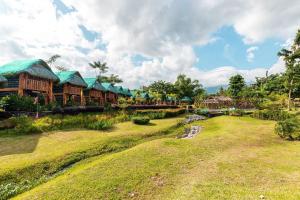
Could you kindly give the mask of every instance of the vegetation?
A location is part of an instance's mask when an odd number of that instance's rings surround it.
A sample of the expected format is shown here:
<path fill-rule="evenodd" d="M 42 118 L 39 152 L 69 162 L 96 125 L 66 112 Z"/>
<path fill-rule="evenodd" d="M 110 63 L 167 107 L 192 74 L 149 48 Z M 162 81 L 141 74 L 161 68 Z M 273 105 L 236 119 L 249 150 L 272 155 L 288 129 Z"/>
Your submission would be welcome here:
<path fill-rule="evenodd" d="M 290 118 L 294 118 L 292 117 L 294 116 L 286 111 L 282 110 L 270 110 L 267 109 L 263 110 L 258 110 L 253 112 L 252 117 L 259 119 L 267 120 L 271 120 L 280 121 L 285 120 Z"/>
<path fill-rule="evenodd" d="M 34 105 L 34 98 L 27 96 L 21 96 L 14 94 L 11 95 L 1 98 L 0 103 L 0 108 L 7 111 L 27 111 L 31 112 L 36 111 L 36 105 Z"/>
<path fill-rule="evenodd" d="M 300 124 L 299 119 L 295 118 L 289 118 L 282 121 L 277 122 L 275 129 L 275 133 L 276 133 L 282 138 L 289 140 L 300 140 Z"/>
<path fill-rule="evenodd" d="M 117 152 L 136 145 L 143 142 L 162 137 L 166 137 L 170 134 L 172 134 L 174 129 L 182 118 L 171 118 L 173 119 L 153 120 L 151 126 L 141 126 L 128 122 L 116 124 L 113 129 L 105 131 L 95 131 L 83 130 L 59 132 L 54 132 L 31 135 L 25 135 L 14 137 L 0 137 L 0 160 L 1 164 L 0 173 L 0 199 L 5 199 L 23 191 L 27 190 L 38 184 L 47 180 L 57 173 L 64 170 L 71 165 L 79 161 L 90 157 L 107 153 Z"/>
<path fill-rule="evenodd" d="M 224 116 L 193 123 L 204 126 L 203 131 L 196 138 L 189 140 L 170 138 L 161 139 L 143 143 L 128 150 L 104 156 L 97 157 L 74 166 L 62 175 L 19 196 L 15 199 L 62 199 L 74 199 L 78 198 L 85 199 L 210 199 L 300 199 L 299 182 L 296 178 L 300 176 L 299 168 L 300 162 L 300 144 L 282 140 L 273 133 L 274 121 L 264 121 L 246 117 L 239 118 Z"/>
<path fill-rule="evenodd" d="M 282 57 L 284 58 L 286 70 L 284 75 L 285 85 L 288 91 L 288 110 L 292 109 L 291 108 L 291 103 L 292 91 L 295 90 L 297 83 L 299 86 L 300 76 L 300 28 L 297 33 L 293 43 L 290 49 L 283 49 L 277 54 Z"/>
<path fill-rule="evenodd" d="M 135 124 L 144 125 L 149 124 L 150 120 L 150 118 L 146 116 L 144 117 L 134 117 L 132 118 L 132 122 Z"/>
<path fill-rule="evenodd" d="M 92 68 L 97 70 L 98 72 L 97 79 L 101 82 L 107 82 L 115 84 L 117 83 L 121 83 L 123 82 L 122 79 L 120 79 L 118 75 L 112 74 L 109 76 L 104 76 L 103 74 L 107 73 L 109 68 L 106 62 L 95 61 L 89 64 Z"/>

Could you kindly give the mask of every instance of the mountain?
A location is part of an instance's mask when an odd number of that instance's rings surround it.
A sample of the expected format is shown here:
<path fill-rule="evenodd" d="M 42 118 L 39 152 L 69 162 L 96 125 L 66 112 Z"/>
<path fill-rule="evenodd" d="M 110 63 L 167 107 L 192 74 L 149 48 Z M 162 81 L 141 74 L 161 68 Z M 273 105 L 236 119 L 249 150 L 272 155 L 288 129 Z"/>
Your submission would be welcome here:
<path fill-rule="evenodd" d="M 214 94 L 218 92 L 221 87 L 223 87 L 225 89 L 229 86 L 225 85 L 218 85 L 220 86 L 206 87 L 204 88 L 208 94 Z"/>

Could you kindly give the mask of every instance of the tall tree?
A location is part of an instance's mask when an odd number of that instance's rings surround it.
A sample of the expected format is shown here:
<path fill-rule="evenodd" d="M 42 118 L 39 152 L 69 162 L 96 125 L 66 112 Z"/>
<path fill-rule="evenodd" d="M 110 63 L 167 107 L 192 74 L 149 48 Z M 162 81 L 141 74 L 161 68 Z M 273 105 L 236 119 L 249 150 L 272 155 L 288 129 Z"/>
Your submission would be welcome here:
<path fill-rule="evenodd" d="M 108 67 L 106 62 L 103 62 L 103 63 L 99 61 L 95 61 L 91 63 L 88 64 L 91 66 L 91 67 L 97 70 L 98 70 L 98 74 L 97 76 L 98 78 L 102 76 L 101 75 L 107 72 L 108 71 Z"/>
<path fill-rule="evenodd" d="M 197 79 L 192 81 L 191 78 L 190 78 L 183 74 L 179 74 L 181 75 L 178 75 L 176 82 L 175 80 L 174 86 L 179 98 L 183 98 L 185 96 L 191 97 L 192 98 L 201 93 L 201 94 L 205 92 L 205 91 L 202 86 Z"/>
<path fill-rule="evenodd" d="M 284 58 L 286 70 L 284 76 L 285 74 L 285 85 L 288 91 L 288 110 L 292 109 L 291 108 L 291 103 L 292 93 L 298 83 L 299 83 L 300 79 L 300 28 L 297 32 L 296 36 L 293 43 L 289 49 L 287 49 L 283 48 L 277 55 Z"/>
<path fill-rule="evenodd" d="M 162 101 L 166 100 L 167 94 L 175 93 L 174 92 L 174 87 L 172 83 L 163 81 L 161 80 L 157 81 L 156 81 L 150 85 L 149 86 L 149 91 L 155 93 L 159 94 L 159 97 L 160 95 Z"/>
<path fill-rule="evenodd" d="M 62 57 L 58 54 L 54 54 L 56 55 L 53 55 L 46 61 L 48 65 L 52 66 L 56 61 L 58 59 Z"/>
<path fill-rule="evenodd" d="M 240 75 L 239 74 L 232 76 L 229 80 L 229 84 L 228 91 L 230 95 L 235 101 L 239 99 L 241 97 L 242 93 L 243 90 L 245 86 L 246 86 L 245 81 L 243 77 Z"/>
<path fill-rule="evenodd" d="M 66 71 L 69 69 L 63 66 L 55 65 L 54 65 L 56 61 L 60 58 L 62 57 L 58 54 L 56 54 L 52 56 L 46 61 L 49 66 L 53 68 L 54 67 L 59 71 Z"/>
<path fill-rule="evenodd" d="M 108 82 L 114 84 L 121 83 L 124 81 L 120 78 L 118 77 L 120 76 L 113 74 L 109 75 L 111 76 L 103 76 L 103 75 L 100 77 L 97 78 L 101 81 L 99 82 Z"/>

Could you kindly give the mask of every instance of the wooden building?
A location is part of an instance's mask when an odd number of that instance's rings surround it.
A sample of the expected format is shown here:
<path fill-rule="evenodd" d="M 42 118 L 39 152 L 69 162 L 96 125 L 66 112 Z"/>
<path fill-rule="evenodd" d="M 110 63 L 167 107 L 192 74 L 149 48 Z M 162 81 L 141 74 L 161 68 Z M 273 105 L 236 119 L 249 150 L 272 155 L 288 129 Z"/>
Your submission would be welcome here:
<path fill-rule="evenodd" d="M 85 101 L 83 92 L 84 88 L 88 86 L 78 71 L 63 71 L 56 73 L 59 79 L 59 83 L 55 85 L 54 84 L 53 91 L 54 95 L 57 102 L 64 106 L 69 106 L 84 105 Z"/>
<path fill-rule="evenodd" d="M 103 106 L 105 102 L 105 94 L 106 90 L 99 81 L 95 78 L 84 78 L 84 80 L 87 84 L 88 85 L 86 89 L 84 89 L 84 93 L 86 104 L 93 104 L 101 106 Z"/>
<path fill-rule="evenodd" d="M 228 108 L 232 106 L 233 106 L 233 101 L 230 97 L 222 96 L 211 96 L 209 97 L 203 101 L 203 105 L 208 108 L 211 109 L 215 109 Z"/>
<path fill-rule="evenodd" d="M 0 66 L 0 73 L 6 80 L 5 85 L 1 84 L 0 91 L 0 98 L 12 94 L 17 94 L 21 96 L 26 95 L 32 96 L 34 97 L 42 95 L 45 100 L 46 105 L 49 102 L 53 101 L 53 83 L 59 80 L 57 76 L 53 72 L 46 62 L 40 59 L 32 59 L 30 60 L 24 60 L 16 61 Z"/>
<path fill-rule="evenodd" d="M 110 103 L 113 104 L 117 104 L 118 96 L 117 90 L 116 89 L 114 85 L 110 83 L 102 83 L 102 85 L 105 89 L 106 90 L 105 95 L 105 101 Z"/>

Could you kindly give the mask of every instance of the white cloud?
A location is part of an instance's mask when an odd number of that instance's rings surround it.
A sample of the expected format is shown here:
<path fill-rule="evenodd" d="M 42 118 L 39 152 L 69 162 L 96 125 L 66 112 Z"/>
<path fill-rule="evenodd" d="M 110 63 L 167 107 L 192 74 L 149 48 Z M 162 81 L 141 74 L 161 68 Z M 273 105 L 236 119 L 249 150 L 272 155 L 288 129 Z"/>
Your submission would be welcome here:
<path fill-rule="evenodd" d="M 253 62 L 253 60 L 255 56 L 254 52 L 258 50 L 258 47 L 256 46 L 251 46 L 253 47 L 249 47 L 246 51 L 247 55 L 247 61 L 249 62 Z"/>
<path fill-rule="evenodd" d="M 0 64 L 11 60 L 36 57 L 45 59 L 57 53 L 63 56 L 58 63 L 67 67 L 79 70 L 86 76 L 92 76 L 96 73 L 88 67 L 88 62 L 99 60 L 107 62 L 111 68 L 109 73 L 118 73 L 123 79 L 126 86 L 136 87 L 160 79 L 171 81 L 175 79 L 178 73 L 185 73 L 196 79 L 200 80 L 204 85 L 213 85 L 224 84 L 232 74 L 240 73 L 246 76 L 246 80 L 251 81 L 254 77 L 265 73 L 266 67 L 259 67 L 249 70 L 241 70 L 237 67 L 219 67 L 210 71 L 204 71 L 200 68 L 194 67 L 198 59 L 193 49 L 193 45 L 200 45 L 215 41 L 213 33 L 223 26 L 233 25 L 238 33 L 242 35 L 246 43 L 255 43 L 260 42 L 267 38 L 281 38 L 285 40 L 291 37 L 300 24 L 300 5 L 297 0 L 290 0 L 288 4 L 283 0 L 250 1 L 236 0 L 229 1 L 207 0 L 198 1 L 188 0 L 184 1 L 178 0 L 129 0 L 125 1 L 111 0 L 87 0 L 83 1 L 71 0 L 62 0 L 69 8 L 74 7 L 74 12 L 64 14 L 58 11 L 52 0 L 37 1 L 33 0 L 0 0 Z M 87 29 L 98 33 L 96 40 L 90 41 L 86 39 L 79 25 L 84 25 Z M 138 66 L 131 60 L 136 53 L 148 58 Z M 253 60 L 255 48 L 250 48 L 247 52 L 249 60 Z M 270 71 L 282 71 L 281 63 L 273 66 Z M 98 46 L 105 46 L 105 50 L 99 50 Z"/>

